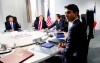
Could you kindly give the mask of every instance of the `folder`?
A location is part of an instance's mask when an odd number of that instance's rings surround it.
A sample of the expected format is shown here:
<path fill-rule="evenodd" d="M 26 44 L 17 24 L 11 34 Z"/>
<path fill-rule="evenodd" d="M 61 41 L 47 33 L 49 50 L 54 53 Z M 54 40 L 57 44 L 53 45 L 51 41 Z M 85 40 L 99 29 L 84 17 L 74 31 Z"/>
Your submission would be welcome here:
<path fill-rule="evenodd" d="M 64 36 L 65 38 L 64 33 L 57 33 L 56 38 L 64 38 Z"/>
<path fill-rule="evenodd" d="M 41 44 L 41 46 L 46 48 L 50 48 L 54 46 L 54 44 L 48 43 L 43 43 L 45 44 Z"/>
<path fill-rule="evenodd" d="M 0 58 L 0 62 L 3 63 L 21 63 L 32 56 L 33 56 L 33 53 L 30 52 L 24 49 L 19 49 L 15 51 L 3 56 L 3 57 Z"/>

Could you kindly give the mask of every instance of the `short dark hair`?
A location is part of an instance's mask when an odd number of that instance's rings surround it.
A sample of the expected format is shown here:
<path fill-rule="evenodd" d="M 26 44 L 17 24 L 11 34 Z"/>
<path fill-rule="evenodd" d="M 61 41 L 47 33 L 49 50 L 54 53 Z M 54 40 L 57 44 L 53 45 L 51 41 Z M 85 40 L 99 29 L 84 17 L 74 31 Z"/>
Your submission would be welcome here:
<path fill-rule="evenodd" d="M 60 18 L 61 18 L 60 14 L 56 14 L 57 17 Z"/>
<path fill-rule="evenodd" d="M 73 4 L 70 4 L 64 7 L 66 8 L 73 11 L 74 13 L 78 12 L 79 15 L 79 9 L 77 5 Z"/>
<path fill-rule="evenodd" d="M 6 21 L 8 21 L 10 17 L 14 18 L 13 17 L 12 15 L 8 15 L 6 18 Z"/>

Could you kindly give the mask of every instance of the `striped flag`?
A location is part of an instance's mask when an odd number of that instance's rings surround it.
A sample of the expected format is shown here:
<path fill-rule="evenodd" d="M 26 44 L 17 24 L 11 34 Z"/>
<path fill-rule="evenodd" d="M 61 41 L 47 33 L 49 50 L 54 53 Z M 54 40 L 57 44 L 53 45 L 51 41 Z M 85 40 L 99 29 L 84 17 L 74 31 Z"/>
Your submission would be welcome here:
<path fill-rule="evenodd" d="M 94 11 L 94 28 L 95 28 L 97 23 L 96 20 L 96 4 L 95 2 Z"/>
<path fill-rule="evenodd" d="M 52 24 L 51 21 L 50 12 L 48 8 L 47 15 L 47 21 L 46 22 L 47 26 L 50 26 Z"/>

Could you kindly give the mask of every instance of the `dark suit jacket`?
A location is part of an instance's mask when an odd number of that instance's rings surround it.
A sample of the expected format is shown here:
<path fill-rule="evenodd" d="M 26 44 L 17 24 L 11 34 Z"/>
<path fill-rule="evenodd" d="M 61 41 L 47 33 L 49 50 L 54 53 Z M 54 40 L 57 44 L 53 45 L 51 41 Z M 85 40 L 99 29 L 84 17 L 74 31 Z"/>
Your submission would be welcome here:
<path fill-rule="evenodd" d="M 39 20 L 35 20 L 34 25 L 35 29 L 38 29 Z M 46 21 L 42 21 L 42 29 L 48 28 L 47 27 Z"/>
<path fill-rule="evenodd" d="M 20 26 L 18 26 L 20 25 L 16 22 L 13 22 L 13 25 L 14 31 L 18 31 L 20 29 L 17 29 L 22 27 Z M 11 30 L 11 25 L 9 21 L 7 21 L 6 20 L 5 25 L 7 31 Z"/>
<path fill-rule="evenodd" d="M 62 26 L 63 24 L 61 20 L 60 20 L 58 25 L 58 21 L 55 21 L 49 28 L 49 29 L 55 26 L 56 26 L 56 30 L 62 30 Z"/>
<path fill-rule="evenodd" d="M 76 52 L 77 52 L 77 57 L 79 61 L 79 58 L 81 62 L 82 58 L 85 58 L 82 56 L 86 56 L 88 45 L 87 41 L 87 37 L 85 29 L 83 25 L 79 19 L 78 19 L 74 21 L 72 26 L 69 30 L 68 28 L 68 37 L 66 43 L 66 53 L 65 54 L 68 60 L 68 57 L 70 59 L 72 55 Z M 72 61 L 71 59 L 70 61 Z"/>

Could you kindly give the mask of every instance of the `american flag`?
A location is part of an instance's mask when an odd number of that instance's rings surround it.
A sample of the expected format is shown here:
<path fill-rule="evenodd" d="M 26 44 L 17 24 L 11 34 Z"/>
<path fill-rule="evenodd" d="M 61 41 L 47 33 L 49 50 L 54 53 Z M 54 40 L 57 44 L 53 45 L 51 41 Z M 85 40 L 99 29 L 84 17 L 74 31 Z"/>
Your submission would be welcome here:
<path fill-rule="evenodd" d="M 52 24 L 51 21 L 50 12 L 48 8 L 47 15 L 47 21 L 46 22 L 47 26 L 50 26 Z"/>

